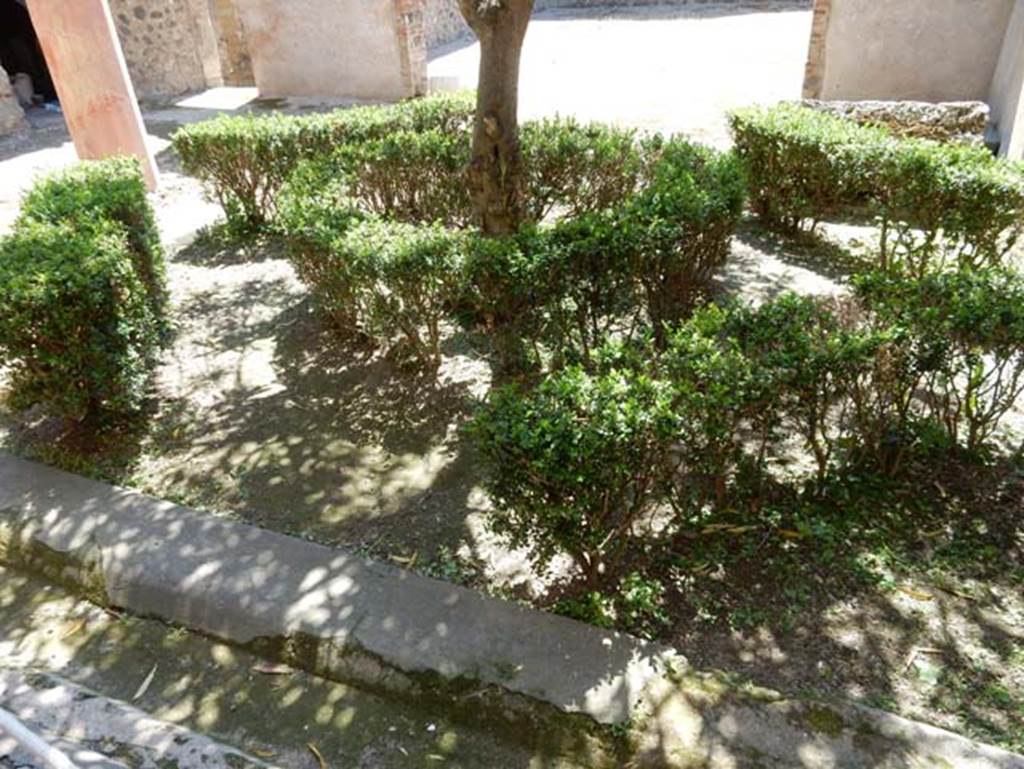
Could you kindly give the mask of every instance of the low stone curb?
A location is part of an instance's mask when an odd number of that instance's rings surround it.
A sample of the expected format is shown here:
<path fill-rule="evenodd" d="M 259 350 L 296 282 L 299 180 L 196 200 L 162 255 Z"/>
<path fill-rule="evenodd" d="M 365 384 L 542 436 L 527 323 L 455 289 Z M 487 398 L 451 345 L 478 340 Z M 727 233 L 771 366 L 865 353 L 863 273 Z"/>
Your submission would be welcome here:
<path fill-rule="evenodd" d="M 633 765 L 677 767 L 955 767 L 959 769 L 1024 769 L 1024 758 L 956 735 L 867 708 L 786 701 L 773 692 L 730 686 L 717 677 L 688 671 L 685 660 L 669 648 L 520 606 L 341 551 L 206 514 L 0 453 L 0 562 L 42 573 L 101 603 L 181 625 L 239 644 L 249 645 L 315 673 L 413 697 L 435 697 L 471 720 L 497 713 L 501 719 L 571 736 L 574 749 L 593 751 L 591 765 L 622 766 L 608 737 L 629 732 Z"/>

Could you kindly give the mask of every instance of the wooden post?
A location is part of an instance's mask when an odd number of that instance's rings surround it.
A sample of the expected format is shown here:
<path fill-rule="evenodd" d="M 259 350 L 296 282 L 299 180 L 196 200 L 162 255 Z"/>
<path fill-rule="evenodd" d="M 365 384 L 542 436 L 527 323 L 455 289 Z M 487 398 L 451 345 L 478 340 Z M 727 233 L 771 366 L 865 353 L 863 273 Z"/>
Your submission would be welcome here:
<path fill-rule="evenodd" d="M 80 159 L 96 159 L 117 155 L 133 155 L 140 159 L 149 190 L 156 190 L 158 174 L 154 158 L 145 142 L 146 132 L 107 0 L 29 0 L 28 5 L 33 24 L 50 71 L 70 133 Z"/>

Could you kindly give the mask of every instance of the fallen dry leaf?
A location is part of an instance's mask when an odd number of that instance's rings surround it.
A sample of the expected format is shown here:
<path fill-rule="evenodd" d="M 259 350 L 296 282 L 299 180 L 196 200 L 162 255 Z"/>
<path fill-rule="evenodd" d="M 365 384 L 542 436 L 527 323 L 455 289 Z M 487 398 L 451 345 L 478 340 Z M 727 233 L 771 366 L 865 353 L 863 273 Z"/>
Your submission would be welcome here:
<path fill-rule="evenodd" d="M 934 600 L 934 595 L 908 586 L 900 586 L 900 591 L 918 601 L 925 602 Z"/>
<path fill-rule="evenodd" d="M 139 700 L 148 690 L 155 676 L 158 667 L 155 663 L 154 665 L 131 700 L 135 701 Z"/>
<path fill-rule="evenodd" d="M 410 568 L 414 566 L 418 558 L 418 552 L 414 552 L 412 556 L 406 557 L 393 554 L 389 556 L 390 560 L 400 565 Z"/>
<path fill-rule="evenodd" d="M 327 769 L 327 765 L 321 753 L 316 746 L 312 743 L 307 743 L 307 747 L 316 759 L 318 763 L 320 769 Z"/>
<path fill-rule="evenodd" d="M 86 627 L 87 621 L 84 617 L 71 624 L 65 632 L 60 636 L 60 640 L 64 640 L 72 636 L 81 631 Z"/>

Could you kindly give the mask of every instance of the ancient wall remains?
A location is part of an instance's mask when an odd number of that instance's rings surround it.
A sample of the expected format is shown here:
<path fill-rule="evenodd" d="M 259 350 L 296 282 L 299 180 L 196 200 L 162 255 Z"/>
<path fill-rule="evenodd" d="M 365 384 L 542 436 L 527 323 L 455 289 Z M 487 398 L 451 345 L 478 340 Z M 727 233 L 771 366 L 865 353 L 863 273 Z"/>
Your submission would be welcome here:
<path fill-rule="evenodd" d="M 534 12 L 563 8 L 596 9 L 618 7 L 660 6 L 669 9 L 678 8 L 687 9 L 708 9 L 718 6 L 728 9 L 748 10 L 752 11 L 781 8 L 810 8 L 813 0 L 535 0 Z M 458 8 L 458 0 L 424 0 L 424 30 L 428 49 L 435 49 L 457 40 L 470 37 L 472 33 L 464 21 Z"/>
<path fill-rule="evenodd" d="M 8 73 L 0 66 L 0 136 L 13 132 L 24 126 L 25 122 L 24 113 L 11 87 Z"/>
<path fill-rule="evenodd" d="M 201 22 L 190 0 L 108 0 L 131 77 L 139 98 L 175 95 L 206 88 L 208 73 L 204 68 L 204 44 L 197 25 Z"/>
<path fill-rule="evenodd" d="M 409 0 L 289 0 L 240 0 L 238 7 L 246 34 L 256 84 L 262 95 L 389 100 L 415 95 L 425 84 L 425 51 L 418 53 L 410 48 L 414 41 L 417 24 L 422 24 L 417 3 Z"/>
<path fill-rule="evenodd" d="M 235 0 L 208 0 L 212 24 L 219 50 L 222 78 L 225 85 L 234 86 L 251 86 L 255 82 L 245 34 Z"/>

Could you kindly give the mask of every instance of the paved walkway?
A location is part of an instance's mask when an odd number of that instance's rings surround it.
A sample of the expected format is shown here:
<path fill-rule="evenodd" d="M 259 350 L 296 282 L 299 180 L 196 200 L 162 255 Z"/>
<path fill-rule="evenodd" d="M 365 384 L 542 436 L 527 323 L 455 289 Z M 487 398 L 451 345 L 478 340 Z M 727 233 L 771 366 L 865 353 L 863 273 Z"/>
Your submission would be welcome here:
<path fill-rule="evenodd" d="M 775 10 L 755 10 L 712 4 L 679 9 L 662 6 L 589 10 L 549 10 L 534 15 L 524 45 L 520 84 L 521 116 L 528 118 L 559 113 L 653 130 L 686 132 L 703 141 L 719 145 L 728 143 L 725 111 L 756 102 L 768 103 L 800 98 L 811 24 L 811 12 L 792 2 L 779 2 L 768 6 Z M 466 40 L 435 52 L 429 64 L 429 77 L 457 82 L 460 87 L 476 87 L 480 47 Z"/>

